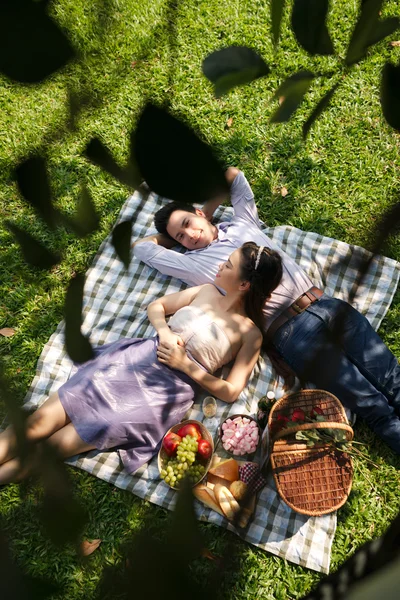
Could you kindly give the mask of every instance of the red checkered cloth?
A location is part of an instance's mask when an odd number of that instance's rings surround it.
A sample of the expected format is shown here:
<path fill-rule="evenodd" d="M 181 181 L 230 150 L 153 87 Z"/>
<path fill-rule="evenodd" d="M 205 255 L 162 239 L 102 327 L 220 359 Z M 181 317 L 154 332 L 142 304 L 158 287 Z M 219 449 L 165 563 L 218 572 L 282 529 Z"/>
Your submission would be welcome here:
<path fill-rule="evenodd" d="M 259 466 L 254 463 L 249 462 L 242 465 L 244 466 L 239 466 L 239 479 L 248 485 L 249 490 L 254 494 L 261 490 L 265 486 L 267 481 L 261 473 Z"/>

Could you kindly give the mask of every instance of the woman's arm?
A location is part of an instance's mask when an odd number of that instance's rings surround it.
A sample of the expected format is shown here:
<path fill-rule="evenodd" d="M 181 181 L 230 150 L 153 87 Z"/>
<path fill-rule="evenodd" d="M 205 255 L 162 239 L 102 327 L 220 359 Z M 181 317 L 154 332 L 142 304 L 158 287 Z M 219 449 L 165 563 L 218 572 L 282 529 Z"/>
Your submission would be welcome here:
<path fill-rule="evenodd" d="M 190 304 L 195 299 L 199 292 L 209 284 L 205 284 L 205 285 L 193 287 L 182 291 L 164 296 L 150 303 L 147 309 L 148 318 L 160 337 L 160 344 L 169 341 L 172 343 L 173 339 L 180 338 L 172 333 L 166 321 L 166 316 L 174 313 L 181 308 Z"/>
<path fill-rule="evenodd" d="M 157 352 L 159 360 L 172 368 L 180 370 L 185 373 L 200 385 L 207 391 L 223 401 L 230 403 L 234 403 L 247 384 L 249 378 L 259 356 L 262 343 L 262 334 L 255 326 L 245 337 L 244 342 L 237 355 L 233 366 L 226 381 L 207 373 L 189 358 L 183 348 L 159 348 Z"/>

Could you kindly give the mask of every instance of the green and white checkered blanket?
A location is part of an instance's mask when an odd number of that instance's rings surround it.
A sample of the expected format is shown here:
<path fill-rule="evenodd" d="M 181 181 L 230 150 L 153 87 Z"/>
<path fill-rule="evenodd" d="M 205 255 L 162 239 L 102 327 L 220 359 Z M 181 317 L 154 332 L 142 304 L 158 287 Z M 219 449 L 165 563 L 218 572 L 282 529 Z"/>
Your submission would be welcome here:
<path fill-rule="evenodd" d="M 95 346 L 114 341 L 122 337 L 143 337 L 153 335 L 154 331 L 147 321 L 146 307 L 156 297 L 182 289 L 185 285 L 162 275 L 133 258 L 128 270 L 124 269 L 111 244 L 109 236 L 101 245 L 92 266 L 87 273 L 84 296 L 84 314 L 83 333 L 90 335 L 91 344 Z M 198 518 L 232 530 L 248 542 L 297 564 L 325 573 L 329 572 L 331 548 L 336 526 L 336 514 L 311 518 L 295 513 L 280 498 L 271 479 L 261 492 L 254 517 L 247 529 L 239 533 L 223 517 L 196 502 Z M 281 226 L 264 230 L 279 246 L 297 261 L 310 276 L 315 285 L 340 298 L 347 299 L 357 275 L 357 258 L 367 255 L 365 250 L 312 233 L 305 233 L 293 227 Z M 177 496 L 159 477 L 156 457 L 132 476 L 122 470 L 117 453 L 92 451 L 87 454 L 69 459 L 68 463 L 165 508 L 172 509 Z M 356 299 L 356 307 L 368 317 L 373 327 L 377 329 L 391 302 L 399 279 L 400 265 L 390 258 L 376 257 L 373 262 L 368 275 Z M 70 377 L 75 368 L 66 354 L 64 347 L 63 323 L 61 323 L 44 348 L 38 363 L 37 372 L 26 399 L 27 407 L 37 406 Z M 258 401 L 270 388 L 282 393 L 282 388 L 268 361 L 261 358 L 247 388 L 233 406 L 218 402 L 218 418 L 222 419 L 231 414 L 243 412 L 256 413 Z M 137 192 L 125 202 L 120 214 L 120 221 L 134 217 L 133 240 L 153 232 L 152 221 L 154 213 L 164 201 L 151 193 L 142 210 L 138 209 L 141 197 Z M 190 418 L 202 420 L 200 396 L 191 411 Z M 224 219 L 230 218 L 231 209 L 225 209 Z M 223 213 L 221 208 L 216 218 Z"/>

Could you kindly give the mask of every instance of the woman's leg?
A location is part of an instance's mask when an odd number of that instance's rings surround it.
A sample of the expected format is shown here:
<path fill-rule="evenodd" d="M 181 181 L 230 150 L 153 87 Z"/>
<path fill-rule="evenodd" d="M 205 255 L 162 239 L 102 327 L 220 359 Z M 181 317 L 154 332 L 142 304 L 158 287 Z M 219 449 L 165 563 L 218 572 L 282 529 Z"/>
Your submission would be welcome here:
<path fill-rule="evenodd" d="M 28 441 L 35 442 L 50 436 L 61 428 L 71 422 L 60 401 L 57 393 L 54 393 L 44 402 L 42 406 L 27 418 L 26 429 L 26 437 Z M 16 456 L 17 450 L 17 440 L 14 427 L 10 426 L 4 432 L 0 433 L 0 465 Z"/>
<path fill-rule="evenodd" d="M 71 422 L 57 431 L 46 440 L 47 444 L 54 448 L 60 458 L 65 458 L 91 450 L 96 447 L 81 440 Z M 40 451 L 26 464 L 22 466 L 21 461 L 17 458 L 13 458 L 0 466 L 0 485 L 13 482 L 18 482 L 35 470 L 35 462 L 40 456 Z"/>

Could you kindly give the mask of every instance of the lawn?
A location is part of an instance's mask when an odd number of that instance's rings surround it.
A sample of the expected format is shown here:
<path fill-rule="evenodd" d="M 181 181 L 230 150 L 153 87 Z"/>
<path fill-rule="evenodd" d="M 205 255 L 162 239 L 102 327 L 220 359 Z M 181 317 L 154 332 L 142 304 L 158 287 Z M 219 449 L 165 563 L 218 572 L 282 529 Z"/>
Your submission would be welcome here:
<path fill-rule="evenodd" d="M 49 8 L 82 58 L 42 84 L 29 87 L 1 78 L 0 91 L 0 202 L 2 218 L 11 220 L 62 253 L 64 261 L 50 272 L 38 272 L 26 266 L 10 232 L 0 223 L 0 327 L 15 327 L 16 335 L 0 339 L 0 356 L 12 384 L 16 402 L 22 403 L 43 346 L 62 317 L 66 286 L 74 273 L 87 269 L 102 240 L 109 233 L 129 190 L 83 158 L 83 151 L 90 138 L 98 135 L 122 165 L 127 159 L 130 133 L 145 101 L 170 102 L 170 109 L 197 129 L 226 166 L 235 165 L 244 171 L 254 190 L 261 217 L 270 225 L 287 224 L 371 248 L 376 221 L 397 199 L 400 138 L 383 119 L 379 99 L 380 75 L 385 61 L 400 62 L 400 47 L 392 47 L 387 39 L 377 45 L 362 62 L 347 71 L 340 65 L 356 18 L 358 2 L 351 0 L 333 1 L 329 21 L 337 57 L 311 57 L 297 45 L 285 13 L 280 46 L 274 51 L 270 30 L 269 2 L 261 0 L 182 0 L 178 5 L 174 44 L 171 50 L 165 0 L 120 0 L 81 2 L 74 0 L 56 0 Z M 61 586 L 56 599 L 94 598 L 104 568 L 124 565 L 124 547 L 141 527 L 162 538 L 169 514 L 82 472 L 69 469 L 76 491 L 90 515 L 83 537 L 102 539 L 102 545 L 84 565 L 71 547 L 56 549 L 42 533 L 37 512 L 42 490 L 35 486 L 8 486 L 0 491 L 0 528 L 7 532 L 16 562 L 32 575 L 44 577 Z M 331 560 L 333 571 L 363 543 L 380 535 L 399 510 L 400 460 L 359 422 L 355 433 L 378 468 L 358 460 L 352 495 L 338 514 L 338 527 Z M 63 229 L 54 234 L 44 227 L 19 195 L 12 175 L 16 163 L 34 150 L 46 153 L 55 203 L 72 215 L 82 184 L 88 187 L 102 221 L 99 231 L 86 239 L 78 239 Z M 221 588 L 221 598 L 300 598 L 321 579 L 318 574 L 287 563 L 234 538 L 235 558 Z M 250 46 L 258 51 L 270 66 L 272 73 L 217 100 L 201 71 L 202 59 L 213 50 L 233 44 Z M 330 83 L 318 77 L 290 123 L 271 126 L 269 119 L 278 105 L 272 95 L 286 76 L 305 68 L 323 73 L 334 72 L 333 81 L 342 81 L 329 107 L 313 127 L 306 143 L 301 140 L 301 126 Z M 398 293 L 379 332 L 396 356 L 400 356 L 400 297 Z M 70 90 L 91 96 L 91 104 L 81 115 L 74 131 L 68 129 L 67 97 Z M 232 534 L 203 523 L 202 528 L 209 550 L 221 556 Z M 199 586 L 216 570 L 215 562 L 200 558 L 193 563 L 192 571 Z M 384 248 L 385 255 L 400 260 L 400 242 L 393 236 Z M 384 16 L 399 14 L 396 0 L 385 3 Z"/>

